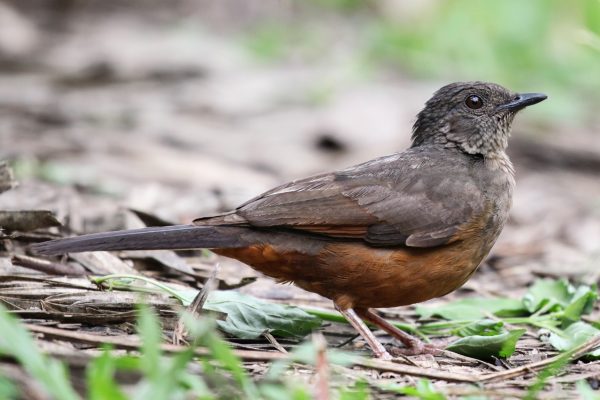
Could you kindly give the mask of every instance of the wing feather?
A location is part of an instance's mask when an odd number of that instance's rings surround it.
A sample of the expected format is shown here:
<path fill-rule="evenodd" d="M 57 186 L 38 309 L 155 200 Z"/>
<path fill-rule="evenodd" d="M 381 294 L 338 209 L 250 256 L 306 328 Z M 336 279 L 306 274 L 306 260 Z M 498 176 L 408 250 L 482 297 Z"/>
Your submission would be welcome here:
<path fill-rule="evenodd" d="M 335 237 L 361 239 L 374 246 L 391 246 L 432 247 L 447 243 L 462 225 L 467 223 L 484 209 L 484 194 L 479 183 L 472 176 L 473 164 L 480 161 L 462 153 L 440 148 L 416 147 L 404 152 L 381 158 L 333 173 L 320 175 L 288 183 L 265 193 L 241 205 L 235 212 L 236 218 L 249 226 L 293 229 Z"/>

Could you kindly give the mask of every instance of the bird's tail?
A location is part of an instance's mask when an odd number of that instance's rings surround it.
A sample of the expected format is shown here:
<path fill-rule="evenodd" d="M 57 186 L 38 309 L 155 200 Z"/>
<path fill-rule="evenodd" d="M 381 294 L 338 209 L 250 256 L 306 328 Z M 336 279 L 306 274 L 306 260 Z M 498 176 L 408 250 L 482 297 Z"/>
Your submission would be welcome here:
<path fill-rule="evenodd" d="M 229 248 L 242 247 L 246 244 L 242 238 L 243 228 L 224 226 L 173 225 L 175 226 L 155 227 L 98 233 L 69 238 L 55 240 L 34 244 L 31 249 L 38 254 L 45 255 L 56 255 L 70 252 L 126 250 L 188 249 L 201 248 Z"/>

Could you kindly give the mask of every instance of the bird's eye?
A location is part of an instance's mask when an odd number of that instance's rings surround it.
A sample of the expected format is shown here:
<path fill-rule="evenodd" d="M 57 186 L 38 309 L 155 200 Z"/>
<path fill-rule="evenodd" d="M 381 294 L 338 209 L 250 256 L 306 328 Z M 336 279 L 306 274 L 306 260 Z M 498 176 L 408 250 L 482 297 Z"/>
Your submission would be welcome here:
<path fill-rule="evenodd" d="M 471 95 L 466 98 L 465 103 L 469 108 L 474 109 L 478 109 L 482 107 L 483 105 L 483 101 L 479 96 L 475 95 Z"/>

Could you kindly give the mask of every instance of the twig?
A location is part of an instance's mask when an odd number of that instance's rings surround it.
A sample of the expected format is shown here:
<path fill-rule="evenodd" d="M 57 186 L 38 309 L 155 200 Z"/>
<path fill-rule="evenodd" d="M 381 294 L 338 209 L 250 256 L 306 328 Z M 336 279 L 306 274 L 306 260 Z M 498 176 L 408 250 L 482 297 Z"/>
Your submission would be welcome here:
<path fill-rule="evenodd" d="M 400 364 L 398 359 L 402 359 L 405 362 L 416 367 L 420 367 L 419 364 L 418 364 L 409 357 L 403 354 L 399 353 L 398 354 L 394 354 L 394 358 L 393 362 Z"/>
<path fill-rule="evenodd" d="M 114 336 L 106 336 L 70 331 L 62 329 L 30 324 L 25 324 L 26 328 L 32 332 L 39 333 L 50 338 L 61 339 L 68 339 L 69 341 L 85 343 L 94 345 L 109 344 L 117 348 L 129 350 L 139 350 L 141 346 L 141 342 L 137 339 L 126 335 Z M 270 361 L 284 359 L 285 355 L 277 352 L 273 352 L 246 350 L 231 349 L 237 356 L 245 360 L 254 361 Z M 164 343 L 160 347 L 163 352 L 174 353 L 184 351 L 187 347 Z M 204 348 L 196 348 L 195 353 L 199 356 L 205 356 L 210 354 L 208 350 Z"/>
<path fill-rule="evenodd" d="M 379 371 L 392 372 L 405 375 L 436 379 L 447 381 L 456 382 L 474 383 L 478 382 L 477 376 L 450 372 L 428 368 L 424 368 L 412 366 L 374 359 L 370 360 L 364 359 L 359 359 L 354 362 L 354 365 L 366 368 L 375 369 Z"/>
<path fill-rule="evenodd" d="M 563 354 L 542 361 L 529 364 L 509 370 L 487 374 L 477 374 L 469 375 L 406 365 L 401 365 L 386 361 L 378 360 L 359 359 L 355 360 L 354 365 L 366 368 L 412 376 L 455 382 L 476 383 L 490 382 L 502 379 L 508 379 L 541 369 L 560 358 Z M 110 344 L 117 348 L 132 350 L 139 350 L 141 344 L 139 340 L 126 336 L 104 336 L 79 332 L 74 332 L 51 327 L 26 324 L 28 330 L 54 338 L 97 345 L 104 344 Z M 285 359 L 287 355 L 277 352 L 232 349 L 232 352 L 242 359 L 250 361 L 271 361 Z M 589 341 L 571 351 L 570 360 L 576 360 L 600 345 L 600 334 Z M 168 344 L 161 344 L 161 351 L 172 353 L 183 351 L 187 347 Z M 204 348 L 196 348 L 195 353 L 199 356 L 209 355 L 209 351 Z"/>
<path fill-rule="evenodd" d="M 501 368 L 485 361 L 470 357 L 446 350 L 441 350 L 441 353 L 446 357 L 451 358 L 456 360 L 460 360 L 483 365 L 495 371 L 505 371 Z"/>
<path fill-rule="evenodd" d="M 203 287 L 195 297 L 191 304 L 187 307 L 187 311 L 196 316 L 200 316 L 206 301 L 210 292 L 216 288 L 218 284 L 217 278 L 217 274 L 221 266 L 217 263 L 212 271 L 210 276 L 206 281 Z M 181 317 L 178 320 L 173 333 L 173 344 L 178 345 L 183 342 L 188 333 L 186 330 L 185 325 Z"/>
<path fill-rule="evenodd" d="M 277 340 L 272 334 L 267 331 L 263 332 L 263 335 L 275 349 L 284 354 L 287 354 L 288 352 Z"/>
<path fill-rule="evenodd" d="M 334 347 L 341 348 L 348 344 L 352 342 L 359 337 L 360 337 L 360 334 L 356 334 L 354 335 L 342 342 L 336 345 Z"/>
<path fill-rule="evenodd" d="M 129 350 L 139 350 L 141 343 L 138 339 L 127 336 L 105 336 L 72 331 L 56 328 L 31 324 L 24 324 L 31 332 L 39 333 L 51 338 L 59 339 L 96 345 L 109 344 L 117 348 Z M 377 360 L 369 360 L 357 359 L 353 365 L 379 370 L 409 375 L 452 381 L 473 383 L 478 381 L 476 377 L 467 375 L 451 373 L 435 370 L 404 365 L 400 365 L 385 361 Z M 236 356 L 248 361 L 271 361 L 285 359 L 287 355 L 277 352 L 257 351 L 249 350 L 231 349 Z M 161 350 L 170 353 L 185 351 L 187 347 L 169 344 L 161 344 Z M 196 348 L 195 353 L 199 356 L 205 356 L 209 355 L 209 351 L 204 348 Z"/>
<path fill-rule="evenodd" d="M 481 375 L 478 377 L 477 382 L 487 382 L 513 378 L 527 373 L 536 371 L 545 367 L 557 361 L 565 356 L 565 353 L 537 362 L 532 363 L 505 371 Z M 571 361 L 579 358 L 596 348 L 600 346 L 600 336 L 599 334 L 585 343 L 569 351 L 571 353 L 569 357 Z"/>
<path fill-rule="evenodd" d="M 11 259 L 11 264 L 53 275 L 80 276 L 86 274 L 86 270 L 82 267 L 78 265 L 66 265 L 49 261 L 47 260 L 37 258 L 23 255 L 14 255 Z"/>

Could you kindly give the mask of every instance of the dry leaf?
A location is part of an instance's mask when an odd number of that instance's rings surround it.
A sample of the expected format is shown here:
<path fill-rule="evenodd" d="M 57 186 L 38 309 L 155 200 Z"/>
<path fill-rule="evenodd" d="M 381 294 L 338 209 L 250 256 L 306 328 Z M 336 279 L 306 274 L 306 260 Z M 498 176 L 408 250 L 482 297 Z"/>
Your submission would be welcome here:
<path fill-rule="evenodd" d="M 62 224 L 59 222 L 51 211 L 43 210 L 25 210 L 21 211 L 0 211 L 0 227 L 12 231 L 32 231 L 37 229 L 60 226 Z"/>

